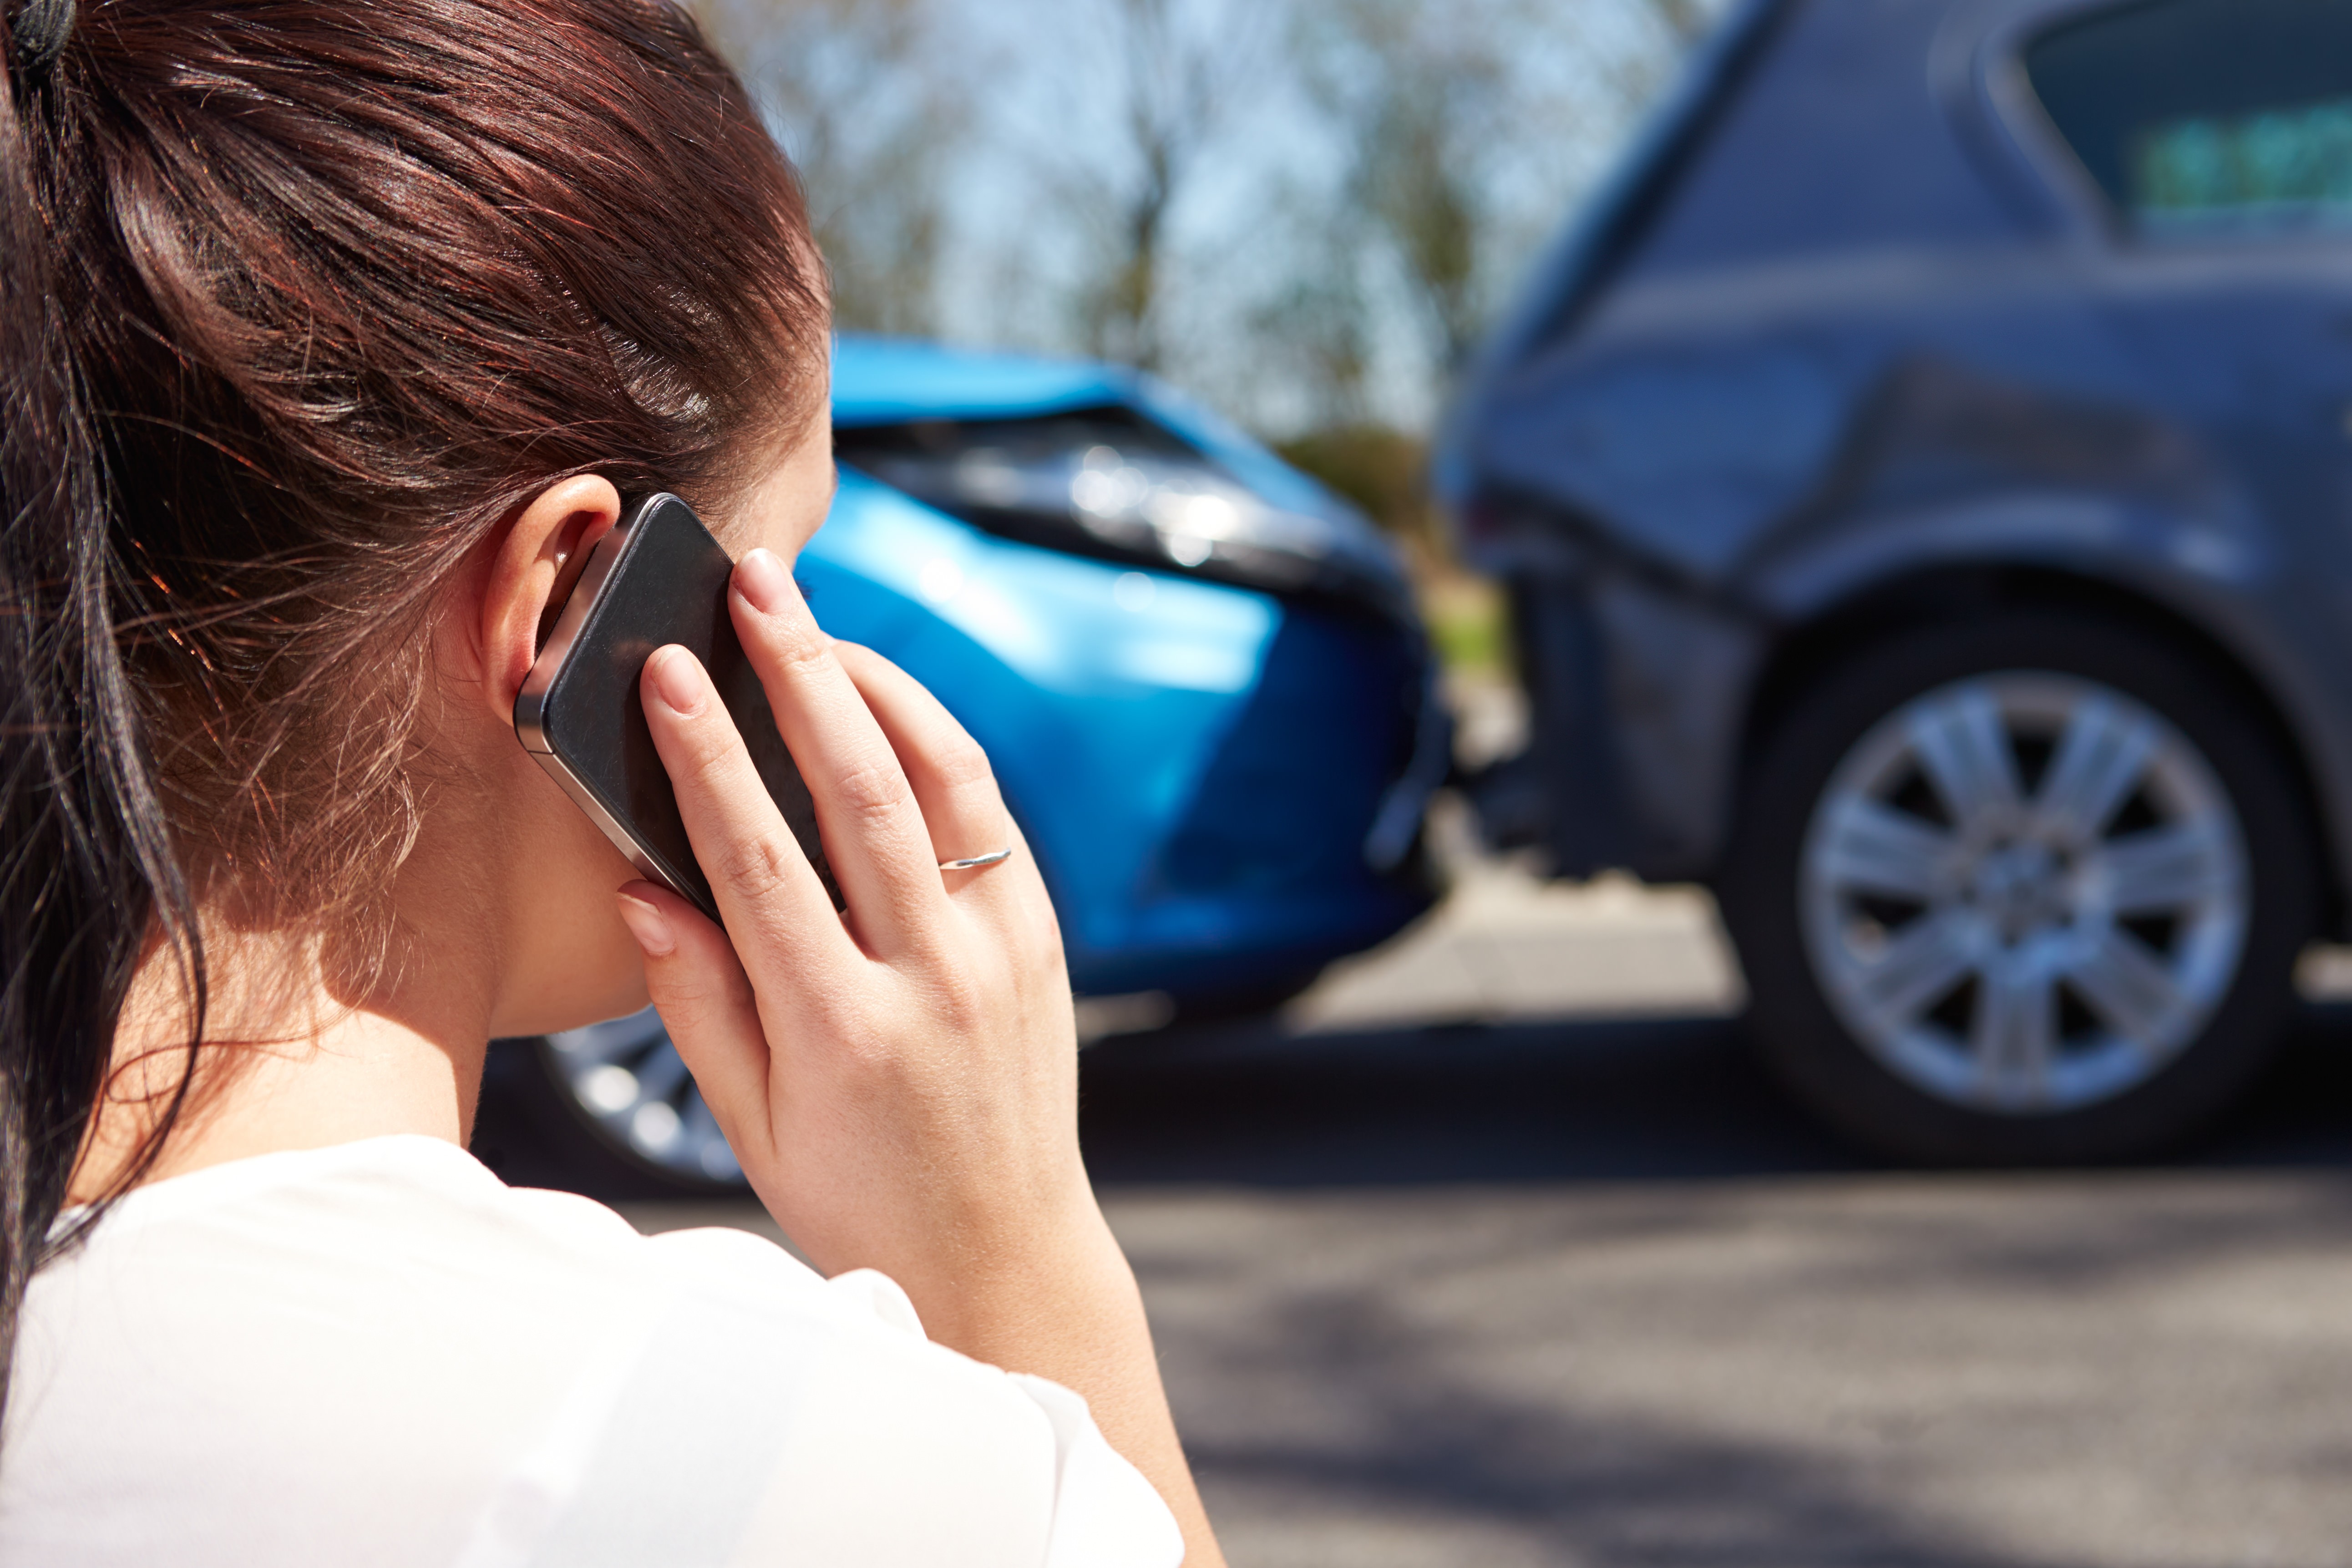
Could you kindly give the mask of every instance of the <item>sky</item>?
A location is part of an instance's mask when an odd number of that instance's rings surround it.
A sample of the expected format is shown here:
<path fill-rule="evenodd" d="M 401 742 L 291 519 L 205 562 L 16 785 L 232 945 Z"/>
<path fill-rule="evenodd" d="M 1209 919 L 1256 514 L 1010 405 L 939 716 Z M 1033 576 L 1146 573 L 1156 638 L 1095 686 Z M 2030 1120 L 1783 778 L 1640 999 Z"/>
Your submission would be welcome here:
<path fill-rule="evenodd" d="M 831 181 L 887 216 L 892 180 L 929 182 L 943 235 L 927 324 L 940 336 L 974 344 L 1066 351 L 1083 347 L 1076 303 L 1100 269 L 1099 216 L 1140 177 L 1127 128 L 1135 77 L 1121 29 L 1122 0 L 719 0 L 748 75 L 785 86 L 771 97 L 786 143 Z M 1164 87 L 1185 60 L 1202 64 L 1213 104 L 1171 204 L 1160 292 L 1165 375 L 1274 435 L 1329 416 L 1268 326 L 1277 301 L 1343 280 L 1357 300 L 1368 361 L 1363 413 L 1405 428 L 1425 428 L 1444 396 L 1444 370 L 1424 311 L 1380 238 L 1354 221 L 1347 192 L 1356 148 L 1328 100 L 1371 84 L 1381 59 L 1330 45 L 1336 0 L 1169 0 L 1169 38 L 1151 57 Z M 1652 0 L 1370 0 L 1404 19 L 1395 51 L 1421 63 L 1458 58 L 1494 65 L 1465 110 L 1477 131 L 1458 151 L 1480 208 L 1481 300 L 1498 310 L 1528 264 L 1603 175 L 1675 70 L 1682 47 Z M 803 104 L 812 100 L 835 150 L 912 132 L 892 158 L 816 155 Z M 812 67 L 823 47 L 838 47 L 835 64 Z M 866 50 L 832 43 L 845 28 Z"/>

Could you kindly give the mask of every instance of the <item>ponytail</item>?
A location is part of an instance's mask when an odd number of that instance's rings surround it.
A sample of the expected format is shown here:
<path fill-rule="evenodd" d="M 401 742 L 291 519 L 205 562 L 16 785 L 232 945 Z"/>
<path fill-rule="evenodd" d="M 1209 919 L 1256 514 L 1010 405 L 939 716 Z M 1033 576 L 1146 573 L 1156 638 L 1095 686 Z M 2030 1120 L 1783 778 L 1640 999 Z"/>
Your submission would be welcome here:
<path fill-rule="evenodd" d="M 177 950 L 200 1022 L 204 975 L 190 897 L 171 854 L 162 807 L 142 746 L 111 605 L 115 568 L 100 447 L 66 331 L 57 288 L 60 258 L 37 159 L 58 90 L 55 68 L 73 26 L 71 0 L 27 0 L 8 8 L 8 68 L 0 81 L 0 1405 L 5 1405 L 19 1314 L 31 1274 L 95 1216 L 52 1235 L 108 1075 L 114 1032 L 135 965 L 156 931 Z M 117 1192 L 142 1175 L 187 1090 L 184 1073 L 142 1157 L 116 1185 Z"/>

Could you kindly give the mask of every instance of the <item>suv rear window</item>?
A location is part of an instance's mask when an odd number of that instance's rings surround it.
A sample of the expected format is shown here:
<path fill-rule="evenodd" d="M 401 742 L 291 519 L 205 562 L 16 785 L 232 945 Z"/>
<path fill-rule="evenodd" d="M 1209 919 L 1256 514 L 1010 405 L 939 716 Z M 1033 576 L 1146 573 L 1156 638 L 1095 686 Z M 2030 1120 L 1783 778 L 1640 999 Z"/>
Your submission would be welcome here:
<path fill-rule="evenodd" d="M 2040 37 L 2024 53 L 2026 72 L 2048 115 L 2110 201 L 2134 229 L 2156 235 L 2221 234 L 2318 228 L 2352 230 L 2352 0 L 2148 0 L 2063 25 Z"/>

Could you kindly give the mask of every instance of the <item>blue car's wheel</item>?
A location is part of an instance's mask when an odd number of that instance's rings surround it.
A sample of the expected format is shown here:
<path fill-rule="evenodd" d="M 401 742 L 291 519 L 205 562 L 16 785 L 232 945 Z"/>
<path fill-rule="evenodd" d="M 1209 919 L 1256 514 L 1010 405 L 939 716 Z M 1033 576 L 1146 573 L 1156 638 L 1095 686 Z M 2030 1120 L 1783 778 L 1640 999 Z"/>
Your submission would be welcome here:
<path fill-rule="evenodd" d="M 742 1192 L 743 1173 L 656 1013 L 648 1009 L 630 1016 L 529 1042 L 529 1063 L 513 1075 L 530 1117 L 569 1185 L 612 1200 Z"/>

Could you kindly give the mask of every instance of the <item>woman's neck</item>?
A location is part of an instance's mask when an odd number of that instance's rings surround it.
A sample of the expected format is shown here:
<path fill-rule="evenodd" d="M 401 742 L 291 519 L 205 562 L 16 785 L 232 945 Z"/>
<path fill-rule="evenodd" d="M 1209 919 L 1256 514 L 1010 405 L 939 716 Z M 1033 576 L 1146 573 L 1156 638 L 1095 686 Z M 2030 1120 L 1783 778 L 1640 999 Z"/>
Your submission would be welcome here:
<path fill-rule="evenodd" d="M 214 927 L 205 935 L 206 1004 L 201 1050 L 186 1103 L 147 1179 L 152 1180 L 260 1153 L 321 1147 L 388 1133 L 420 1133 L 463 1143 L 468 1136 L 488 1037 L 494 969 L 488 943 L 406 940 L 404 950 L 435 953 L 433 963 L 338 964 L 338 944 L 312 937 L 241 934 Z M 136 973 L 116 1038 L 113 1076 L 93 1139 L 74 1176 L 72 1199 L 89 1201 L 120 1180 L 189 1066 L 190 1012 L 177 957 L 160 944 Z M 370 974 L 365 986 L 353 983 L 353 968 Z"/>
<path fill-rule="evenodd" d="M 512 694 L 501 689 L 498 701 L 437 700 L 420 741 L 436 784 L 375 930 L 391 932 L 388 952 L 366 940 L 255 930 L 270 923 L 215 911 L 203 927 L 208 992 L 195 1090 L 152 1174 L 163 1176 L 267 1152 L 315 1148 L 384 1133 L 418 1132 L 462 1142 L 467 1138 L 489 1038 L 548 1033 L 630 1013 L 646 1005 L 639 951 L 613 910 L 612 891 L 636 874 L 517 742 L 507 719 Z M 142 962 L 116 1035 L 114 1085 L 72 1186 L 77 1199 L 105 1191 L 128 1166 L 186 1067 L 190 1020 L 176 958 L 162 948 Z M 446 626 L 434 664 L 454 683 L 481 661 Z"/>

